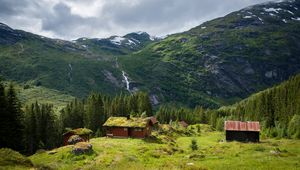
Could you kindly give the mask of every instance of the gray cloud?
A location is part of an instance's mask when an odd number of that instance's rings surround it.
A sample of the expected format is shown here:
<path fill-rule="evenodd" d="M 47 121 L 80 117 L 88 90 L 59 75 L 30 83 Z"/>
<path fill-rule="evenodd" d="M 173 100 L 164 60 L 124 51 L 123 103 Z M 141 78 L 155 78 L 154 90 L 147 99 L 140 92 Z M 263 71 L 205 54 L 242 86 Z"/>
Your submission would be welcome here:
<path fill-rule="evenodd" d="M 153 35 L 161 35 L 184 31 L 196 26 L 208 20 L 225 15 L 230 12 L 243 8 L 250 5 L 267 1 L 268 0 L 86 0 L 84 1 L 74 0 L 0 0 L 0 22 L 4 22 L 14 28 L 21 29 L 43 35 L 57 38 L 70 39 L 74 39 L 80 37 L 106 37 L 112 35 L 120 35 L 139 30 L 148 32 Z"/>

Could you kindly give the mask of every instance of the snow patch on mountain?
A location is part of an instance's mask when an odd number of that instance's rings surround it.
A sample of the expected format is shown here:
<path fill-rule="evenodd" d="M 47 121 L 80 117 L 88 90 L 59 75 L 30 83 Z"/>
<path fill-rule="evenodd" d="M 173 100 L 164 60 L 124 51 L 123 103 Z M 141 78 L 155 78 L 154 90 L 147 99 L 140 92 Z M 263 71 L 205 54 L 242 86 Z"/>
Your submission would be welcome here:
<path fill-rule="evenodd" d="M 300 21 L 300 17 L 296 17 L 298 18 L 290 18 L 293 20 Z"/>
<path fill-rule="evenodd" d="M 244 16 L 243 18 L 247 19 L 252 18 L 252 16 Z"/>
<path fill-rule="evenodd" d="M 112 43 L 116 45 L 121 45 L 122 41 L 126 40 L 125 39 L 125 38 L 119 36 L 115 36 L 114 38 L 110 40 L 111 42 Z"/>
<path fill-rule="evenodd" d="M 128 42 L 125 44 L 130 45 L 135 45 L 137 44 L 133 41 L 129 39 L 128 38 Z"/>
<path fill-rule="evenodd" d="M 272 12 L 279 13 L 279 11 L 283 10 L 280 8 L 264 8 L 263 7 L 264 11 L 268 12 Z"/>

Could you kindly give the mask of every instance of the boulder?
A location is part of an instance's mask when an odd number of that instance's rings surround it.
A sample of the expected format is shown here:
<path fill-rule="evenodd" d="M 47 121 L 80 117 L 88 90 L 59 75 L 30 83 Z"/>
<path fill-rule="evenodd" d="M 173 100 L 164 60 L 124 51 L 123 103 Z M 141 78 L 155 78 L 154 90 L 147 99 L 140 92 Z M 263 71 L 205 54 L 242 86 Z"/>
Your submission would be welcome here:
<path fill-rule="evenodd" d="M 73 146 L 72 151 L 73 154 L 78 155 L 84 154 L 87 153 L 91 153 L 93 151 L 92 146 L 92 144 L 85 142 L 80 142 L 78 143 L 77 143 Z"/>

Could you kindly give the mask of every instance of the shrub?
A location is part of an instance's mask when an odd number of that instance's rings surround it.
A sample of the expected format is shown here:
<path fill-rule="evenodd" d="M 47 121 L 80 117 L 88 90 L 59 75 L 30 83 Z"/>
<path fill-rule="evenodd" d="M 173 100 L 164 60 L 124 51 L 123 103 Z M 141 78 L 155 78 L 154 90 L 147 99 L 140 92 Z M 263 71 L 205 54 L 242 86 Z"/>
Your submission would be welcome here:
<path fill-rule="evenodd" d="M 190 146 L 193 151 L 198 150 L 198 145 L 196 139 L 192 139 L 191 141 L 191 145 Z"/>
<path fill-rule="evenodd" d="M 218 118 L 217 121 L 216 126 L 216 130 L 221 131 L 225 130 L 224 129 L 224 119 L 222 118 Z"/>
<path fill-rule="evenodd" d="M 294 115 L 290 122 L 289 121 L 288 132 L 289 137 L 297 139 L 300 139 L 300 115 Z"/>

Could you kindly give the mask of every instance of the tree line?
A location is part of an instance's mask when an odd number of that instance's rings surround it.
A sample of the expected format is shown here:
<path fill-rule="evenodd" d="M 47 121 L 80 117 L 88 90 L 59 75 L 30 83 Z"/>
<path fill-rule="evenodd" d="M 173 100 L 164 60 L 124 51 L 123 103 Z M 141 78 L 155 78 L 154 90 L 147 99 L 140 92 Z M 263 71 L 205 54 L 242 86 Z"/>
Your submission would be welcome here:
<path fill-rule="evenodd" d="M 5 88 L 0 82 L 0 138 L 0 147 L 7 147 L 30 154 L 39 149 L 50 149 L 61 145 L 62 139 L 62 134 L 66 128 L 78 128 L 85 127 L 93 130 L 95 136 L 100 136 L 104 135 L 104 130 L 101 125 L 111 116 L 141 116 L 142 112 L 149 116 L 154 115 L 148 93 L 141 92 L 131 95 L 122 94 L 112 97 L 97 93 L 93 93 L 85 99 L 75 99 L 62 109 L 60 114 L 56 115 L 53 111 L 53 106 L 49 104 L 44 104 L 34 103 L 22 106 L 17 97 L 16 93 L 12 84 Z M 190 124 L 201 123 L 207 123 L 217 130 L 223 130 L 225 120 L 260 121 L 262 128 L 262 134 L 267 136 L 280 138 L 284 137 L 300 139 L 300 74 L 275 87 L 263 91 L 253 95 L 246 99 L 231 106 L 223 107 L 213 110 L 202 108 L 200 105 L 194 108 L 180 107 L 170 104 L 161 105 L 158 109 L 155 115 L 161 123 L 169 123 L 170 121 L 183 120 Z"/>
<path fill-rule="evenodd" d="M 95 136 L 101 136 L 105 134 L 102 125 L 109 116 L 139 116 L 143 113 L 149 116 L 153 115 L 150 99 L 148 94 L 144 92 L 139 92 L 132 95 L 127 95 L 121 94 L 114 97 L 106 96 L 95 92 L 83 100 L 75 99 L 62 109 L 59 115 L 55 114 L 53 110 L 53 105 L 47 104 L 42 104 L 37 102 L 29 104 L 23 106 L 18 99 L 13 85 L 11 83 L 6 89 L 1 82 L 0 85 L 0 138 L 0 147 L 7 147 L 21 152 L 27 154 L 32 154 L 41 149 L 51 149 L 62 145 L 62 135 L 67 128 L 80 128 L 85 127 L 93 130 Z"/>
<path fill-rule="evenodd" d="M 199 123 L 208 123 L 217 130 L 222 131 L 224 130 L 224 124 L 225 120 L 255 121 L 259 121 L 262 127 L 262 134 L 268 137 L 274 137 L 281 138 L 285 137 L 292 138 L 300 138 L 300 74 L 295 76 L 277 86 L 268 89 L 255 94 L 246 99 L 231 106 L 221 107 L 221 108 L 212 110 L 203 108 L 199 106 L 193 109 L 182 107 L 178 107 L 174 105 L 162 105 L 158 110 L 156 115 L 160 122 L 167 123 L 171 120 L 184 120 L 190 124 Z"/>
<path fill-rule="evenodd" d="M 148 93 L 142 92 L 138 92 L 138 93 L 130 95 L 121 94 L 114 97 L 111 97 L 99 94 L 92 94 L 85 100 L 80 100 L 76 99 L 67 105 L 61 112 L 60 118 L 62 122 L 62 126 L 65 128 L 76 128 L 85 127 L 90 129 L 95 132 L 95 136 L 100 136 L 104 135 L 104 129 L 100 126 L 106 121 L 108 117 L 113 116 L 141 116 L 141 114 L 145 112 L 147 116 L 152 116 L 153 114 L 151 102 Z"/>
<path fill-rule="evenodd" d="M 282 138 L 280 137 L 287 137 L 300 138 L 300 84 L 300 74 L 290 78 L 288 81 L 284 82 L 279 85 L 274 87 L 255 94 L 244 100 L 236 104 L 231 107 L 225 107 L 221 108 L 216 111 L 218 115 L 222 115 L 219 117 L 229 117 L 233 119 L 245 121 L 260 121 L 263 128 L 263 132 L 266 136 Z"/>

